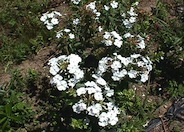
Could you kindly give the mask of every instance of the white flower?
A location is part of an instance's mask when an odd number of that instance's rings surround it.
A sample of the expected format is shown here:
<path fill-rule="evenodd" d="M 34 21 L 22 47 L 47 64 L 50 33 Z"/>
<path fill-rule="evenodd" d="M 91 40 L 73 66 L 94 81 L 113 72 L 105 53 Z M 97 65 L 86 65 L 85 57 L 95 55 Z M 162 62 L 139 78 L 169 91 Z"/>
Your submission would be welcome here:
<path fill-rule="evenodd" d="M 130 23 L 135 23 L 136 21 L 136 17 L 130 17 L 129 20 Z"/>
<path fill-rule="evenodd" d="M 121 40 L 122 38 L 116 31 L 112 31 L 111 33 L 114 38 Z"/>
<path fill-rule="evenodd" d="M 120 77 L 119 78 L 117 74 L 116 76 L 114 72 L 113 76 L 110 77 L 115 81 L 120 81 L 121 78 Z M 117 72 L 116 71 L 116 73 L 117 73 Z"/>
<path fill-rule="evenodd" d="M 138 73 L 138 72 L 134 70 L 130 70 L 128 73 L 128 76 L 131 78 L 136 78 L 136 77 Z"/>
<path fill-rule="evenodd" d="M 60 13 L 56 11 L 53 11 L 50 13 L 47 12 L 45 13 L 41 16 L 40 21 L 44 22 L 44 24 L 45 24 L 47 29 L 49 30 L 53 29 L 53 26 L 58 24 L 59 22 L 59 20 L 55 17 L 60 16 L 62 15 Z"/>
<path fill-rule="evenodd" d="M 68 86 L 72 87 L 73 88 L 78 81 L 79 80 L 73 79 L 75 78 L 71 78 L 66 82 L 68 82 Z"/>
<path fill-rule="evenodd" d="M 96 81 L 97 83 L 104 86 L 108 84 L 107 83 L 103 78 L 99 77 Z"/>
<path fill-rule="evenodd" d="M 126 13 L 122 13 L 121 16 L 125 18 L 126 17 Z"/>
<path fill-rule="evenodd" d="M 112 110 L 115 106 L 112 102 L 108 102 L 107 104 L 106 102 L 107 108 L 108 111 Z"/>
<path fill-rule="evenodd" d="M 100 100 L 104 100 L 103 96 L 101 92 L 97 92 L 93 94 L 95 95 L 94 96 L 95 100 L 100 101 Z"/>
<path fill-rule="evenodd" d="M 134 4 L 133 2 L 133 5 L 138 6 L 139 4 L 139 2 L 135 2 Z"/>
<path fill-rule="evenodd" d="M 106 41 L 102 41 L 104 42 L 106 46 L 111 46 L 113 44 L 112 40 L 104 40 Z"/>
<path fill-rule="evenodd" d="M 73 24 L 76 25 L 78 25 L 80 22 L 79 18 L 77 18 L 73 20 Z"/>
<path fill-rule="evenodd" d="M 74 4 L 78 5 L 79 4 L 81 0 L 71 0 L 73 3 Z"/>
<path fill-rule="evenodd" d="M 103 29 L 100 25 L 98 28 L 99 32 L 102 32 Z"/>
<path fill-rule="evenodd" d="M 52 18 L 51 21 L 51 22 L 53 25 L 57 25 L 59 22 L 60 21 L 56 18 Z"/>
<path fill-rule="evenodd" d="M 129 33 L 124 34 L 123 37 L 126 38 L 135 37 L 132 35 L 128 32 Z"/>
<path fill-rule="evenodd" d="M 53 24 L 47 24 L 46 26 L 48 30 L 54 29 L 53 28 Z"/>
<path fill-rule="evenodd" d="M 64 29 L 63 31 L 67 33 L 68 33 L 72 30 L 68 29 Z"/>
<path fill-rule="evenodd" d="M 111 8 L 109 6 L 105 5 L 104 6 L 105 10 L 107 11 Z"/>
<path fill-rule="evenodd" d="M 132 7 L 129 9 L 131 10 L 126 12 L 131 16 L 136 16 L 138 15 L 134 12 L 134 8 Z"/>
<path fill-rule="evenodd" d="M 95 13 L 97 18 L 96 19 L 98 19 L 98 17 L 102 14 L 99 12 L 97 12 Z"/>
<path fill-rule="evenodd" d="M 56 85 L 58 90 L 61 91 L 63 91 L 67 89 L 68 87 L 67 82 L 65 80 L 61 80 L 63 81 L 59 81 L 61 82 L 56 84 L 58 85 Z"/>
<path fill-rule="evenodd" d="M 98 119 L 99 117 L 99 123 L 98 121 L 99 126 L 100 126 L 104 127 L 108 125 L 109 118 L 107 113 L 106 112 L 102 112 L 99 116 Z"/>
<path fill-rule="evenodd" d="M 84 87 L 82 87 L 76 90 L 78 96 L 83 95 L 81 94 L 86 94 L 86 88 Z"/>
<path fill-rule="evenodd" d="M 68 56 L 71 66 L 72 64 L 77 65 L 78 65 L 78 63 L 82 61 L 81 57 L 79 55 L 71 54 Z"/>
<path fill-rule="evenodd" d="M 70 74 L 75 74 L 75 72 L 79 69 L 77 65 L 75 65 L 69 64 L 67 68 L 67 70 L 68 70 Z"/>
<path fill-rule="evenodd" d="M 57 11 L 53 11 L 56 16 L 62 16 L 62 14 L 61 13 Z"/>
<path fill-rule="evenodd" d="M 131 63 L 131 59 L 128 57 L 122 57 L 121 55 L 117 55 L 117 57 L 121 62 L 123 64 L 126 66 L 130 63 Z"/>
<path fill-rule="evenodd" d="M 124 24 L 126 28 L 131 28 L 132 26 L 131 22 L 127 19 L 125 19 L 124 21 L 123 19 L 123 24 Z"/>
<path fill-rule="evenodd" d="M 104 33 L 103 38 L 108 39 L 112 36 L 111 35 L 109 32 L 105 32 L 105 35 Z"/>
<path fill-rule="evenodd" d="M 114 72 L 112 77 L 111 78 L 115 81 L 119 81 L 124 77 L 125 77 L 126 74 L 127 76 L 127 71 L 124 69 L 119 72 L 119 71 Z"/>
<path fill-rule="evenodd" d="M 56 65 L 52 65 L 50 68 L 49 72 L 53 75 L 55 75 L 59 72 L 60 68 Z"/>
<path fill-rule="evenodd" d="M 123 42 L 121 40 L 117 39 L 115 39 L 114 45 L 118 47 L 119 49 L 121 47 Z"/>
<path fill-rule="evenodd" d="M 139 35 L 137 36 L 138 38 L 138 42 L 137 47 L 141 49 L 144 49 L 145 47 L 145 45 L 144 38 Z"/>
<path fill-rule="evenodd" d="M 143 73 L 145 74 L 141 74 L 141 82 L 143 82 L 143 83 L 147 81 L 148 79 L 148 73 Z"/>
<path fill-rule="evenodd" d="M 54 76 L 51 81 L 51 84 L 60 84 L 60 83 L 63 79 L 63 77 L 58 74 Z"/>
<path fill-rule="evenodd" d="M 45 14 L 43 14 L 40 19 L 40 21 L 45 22 L 47 19 L 47 15 Z"/>
<path fill-rule="evenodd" d="M 109 124 L 113 125 L 117 125 L 116 124 L 118 121 L 118 117 L 114 116 L 111 116 L 109 123 Z"/>
<path fill-rule="evenodd" d="M 102 108 L 101 104 L 97 103 L 93 105 L 92 105 L 87 108 L 88 114 L 92 116 L 97 116 L 95 117 L 99 116 L 100 112 L 102 109 Z"/>
<path fill-rule="evenodd" d="M 113 0 L 110 4 L 112 8 L 118 8 L 118 2 L 114 1 Z"/>
<path fill-rule="evenodd" d="M 128 70 L 124 69 L 120 71 L 119 75 L 121 78 L 125 76 L 126 74 L 127 76 L 127 71 Z"/>
<path fill-rule="evenodd" d="M 135 59 L 141 56 L 140 54 L 134 54 L 130 56 L 131 58 Z"/>
<path fill-rule="evenodd" d="M 118 61 L 114 61 L 111 66 L 112 69 L 115 70 L 119 70 L 122 66 L 122 64 Z"/>
<path fill-rule="evenodd" d="M 53 18 L 55 14 L 53 13 L 55 12 L 50 12 L 52 13 L 48 13 L 47 16 L 49 18 Z"/>
<path fill-rule="evenodd" d="M 142 67 L 146 64 L 142 61 L 138 61 L 137 64 L 138 67 Z"/>
<path fill-rule="evenodd" d="M 76 79 L 78 80 L 83 78 L 84 76 L 84 72 L 80 69 L 78 69 L 74 74 Z"/>
<path fill-rule="evenodd" d="M 56 37 L 59 38 L 63 36 L 63 30 L 61 30 L 56 33 Z"/>
<path fill-rule="evenodd" d="M 70 39 L 74 39 L 75 37 L 75 35 L 71 33 L 69 35 Z"/>
<path fill-rule="evenodd" d="M 79 101 L 79 102 L 73 105 L 72 107 L 73 111 L 79 114 L 80 113 L 85 110 L 86 110 L 86 104 L 81 101 Z"/>
<path fill-rule="evenodd" d="M 96 91 L 94 87 L 90 87 L 86 88 L 89 95 L 95 93 Z"/>
<path fill-rule="evenodd" d="M 95 78 L 97 83 L 104 86 L 108 83 L 101 77 L 96 76 L 98 75 L 93 74 L 92 77 Z"/>
<path fill-rule="evenodd" d="M 88 9 L 95 10 L 96 6 L 95 5 L 96 1 L 95 1 L 93 2 L 92 2 L 86 6 L 87 9 L 90 8 Z"/>
<path fill-rule="evenodd" d="M 114 91 L 115 90 L 111 89 L 107 91 L 106 92 L 106 96 L 108 97 L 112 97 L 114 95 Z"/>

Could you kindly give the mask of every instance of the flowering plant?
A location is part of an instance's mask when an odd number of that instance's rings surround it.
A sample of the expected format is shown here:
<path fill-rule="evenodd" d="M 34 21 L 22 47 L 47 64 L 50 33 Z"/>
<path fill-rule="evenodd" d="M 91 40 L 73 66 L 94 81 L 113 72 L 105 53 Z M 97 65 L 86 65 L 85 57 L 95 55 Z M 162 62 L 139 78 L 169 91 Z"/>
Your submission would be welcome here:
<path fill-rule="evenodd" d="M 120 84 L 121 81 L 127 79 L 133 82 L 140 82 L 144 83 L 148 80 L 150 71 L 152 70 L 152 63 L 149 57 L 145 56 L 146 52 L 145 50 L 146 46 L 145 39 L 146 35 L 139 34 L 134 28 L 134 24 L 136 24 L 137 17 L 136 8 L 139 2 L 131 3 L 124 3 L 121 1 L 110 0 L 100 1 L 93 1 L 71 0 L 71 5 L 73 10 L 72 14 L 69 18 L 69 22 L 63 28 L 56 32 L 56 38 L 60 40 L 61 44 L 60 45 L 63 55 L 50 59 L 48 63 L 50 67 L 50 72 L 52 76 L 51 80 L 51 84 L 54 84 L 59 91 L 65 91 L 69 89 L 74 89 L 73 96 L 78 98 L 78 102 L 73 102 L 72 110 L 77 114 L 84 113 L 90 116 L 95 116 L 98 120 L 98 125 L 102 127 L 113 126 L 117 124 L 119 120 L 118 118 L 122 111 L 119 107 L 114 97 L 116 90 L 116 86 Z M 63 15 L 55 11 L 50 14 L 46 13 L 40 18 L 49 30 L 53 29 L 60 21 L 56 17 Z"/>

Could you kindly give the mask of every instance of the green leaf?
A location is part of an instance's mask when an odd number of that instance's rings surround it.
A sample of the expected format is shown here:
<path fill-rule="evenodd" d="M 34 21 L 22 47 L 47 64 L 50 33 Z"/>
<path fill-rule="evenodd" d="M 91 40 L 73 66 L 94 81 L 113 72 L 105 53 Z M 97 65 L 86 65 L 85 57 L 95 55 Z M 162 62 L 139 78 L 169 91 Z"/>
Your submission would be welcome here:
<path fill-rule="evenodd" d="M 4 122 L 7 118 L 8 117 L 5 117 L 0 120 L 0 124 Z"/>
<path fill-rule="evenodd" d="M 21 121 L 21 117 L 19 116 L 15 116 L 13 115 L 9 117 L 11 119 L 17 122 Z"/>
<path fill-rule="evenodd" d="M 9 116 L 10 116 L 12 112 L 12 105 L 10 104 L 6 104 L 5 107 L 5 111 L 8 117 Z"/>
<path fill-rule="evenodd" d="M 8 121 L 7 119 L 6 122 L 3 124 L 2 129 L 3 131 L 5 129 L 9 122 Z"/>

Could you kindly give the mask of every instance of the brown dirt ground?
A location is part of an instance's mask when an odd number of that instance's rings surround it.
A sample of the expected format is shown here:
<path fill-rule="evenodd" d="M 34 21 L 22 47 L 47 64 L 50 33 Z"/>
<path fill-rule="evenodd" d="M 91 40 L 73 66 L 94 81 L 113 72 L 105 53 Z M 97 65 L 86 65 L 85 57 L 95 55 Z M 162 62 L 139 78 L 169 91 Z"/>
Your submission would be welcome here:
<path fill-rule="evenodd" d="M 26 75 L 26 72 L 27 74 L 30 69 L 32 69 L 37 71 L 42 74 L 40 75 L 45 75 L 47 74 L 48 76 L 48 68 L 46 71 L 46 64 L 50 57 L 51 59 L 52 55 L 56 50 L 56 45 L 52 45 L 50 46 L 42 48 L 40 51 L 38 51 L 36 55 L 33 55 L 28 59 L 24 61 L 19 65 L 15 65 L 11 66 L 11 70 L 16 69 L 18 69 L 21 73 L 22 75 Z M 8 73 L 11 71 L 5 71 L 5 66 L 4 68 L 1 64 L 0 69 L 3 69 L 0 74 L 0 86 L 10 81 L 11 79 L 11 75 Z"/>

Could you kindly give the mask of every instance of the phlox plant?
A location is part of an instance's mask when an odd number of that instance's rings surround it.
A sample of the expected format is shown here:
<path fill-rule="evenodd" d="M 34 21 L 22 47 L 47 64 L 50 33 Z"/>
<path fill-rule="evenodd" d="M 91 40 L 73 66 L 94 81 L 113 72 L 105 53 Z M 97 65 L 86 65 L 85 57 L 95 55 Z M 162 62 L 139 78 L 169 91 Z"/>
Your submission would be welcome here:
<path fill-rule="evenodd" d="M 81 113 L 85 114 L 89 117 L 93 117 L 97 118 L 99 127 L 109 127 L 117 125 L 119 123 L 119 118 L 124 111 L 120 107 L 118 103 L 115 99 L 115 96 L 117 91 L 116 87 L 121 87 L 121 81 L 126 81 L 137 83 L 145 83 L 148 81 L 149 75 L 152 69 L 152 63 L 146 52 L 146 34 L 136 31 L 133 25 L 137 24 L 138 15 L 136 12 L 139 2 L 130 3 L 129 1 L 113 0 L 94 1 L 82 0 L 71 0 L 69 4 L 71 8 L 71 15 L 67 18 L 68 20 L 66 24 L 62 28 L 55 26 L 61 21 L 60 17 L 63 15 L 56 11 L 47 12 L 43 14 L 40 19 L 46 26 L 47 30 L 54 30 L 56 33 L 56 38 L 60 43 L 61 50 L 63 54 L 52 58 L 49 60 L 48 65 L 50 66 L 51 82 L 59 91 L 64 92 L 74 89 L 73 97 L 77 97 L 78 101 L 72 103 L 72 108 L 74 112 L 79 114 Z"/>

